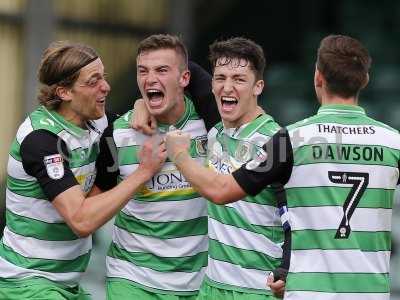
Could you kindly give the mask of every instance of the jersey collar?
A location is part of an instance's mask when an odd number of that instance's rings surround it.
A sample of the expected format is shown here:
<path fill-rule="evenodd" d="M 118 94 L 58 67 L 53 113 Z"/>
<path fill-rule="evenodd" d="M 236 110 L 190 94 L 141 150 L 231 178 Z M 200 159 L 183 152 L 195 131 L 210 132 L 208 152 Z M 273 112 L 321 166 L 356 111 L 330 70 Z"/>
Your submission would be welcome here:
<path fill-rule="evenodd" d="M 270 115 L 266 114 L 262 114 L 258 116 L 255 119 L 250 122 L 244 124 L 239 127 L 233 128 L 225 128 L 224 126 L 224 133 L 230 137 L 245 138 L 252 135 L 253 134 L 261 127 L 266 123 L 273 119 Z M 254 126 L 247 126 L 251 124 Z"/>
<path fill-rule="evenodd" d="M 318 115 L 337 114 L 353 114 L 366 115 L 365 111 L 362 107 L 354 105 L 333 104 L 328 104 L 320 107 L 318 111 Z"/>
<path fill-rule="evenodd" d="M 80 137 L 81 137 L 88 134 L 89 130 L 88 129 L 84 129 L 66 120 L 59 114 L 56 111 L 52 110 L 48 110 L 46 107 L 42 106 L 43 109 L 52 119 L 54 121 L 65 130 L 75 136 Z"/>
<path fill-rule="evenodd" d="M 193 108 L 190 104 L 190 100 L 185 94 L 184 99 L 185 109 L 183 114 L 179 120 L 174 124 L 167 124 L 159 123 L 158 125 L 158 129 L 162 132 L 166 132 L 171 131 L 176 129 L 180 130 L 181 129 L 185 126 L 193 112 Z"/>

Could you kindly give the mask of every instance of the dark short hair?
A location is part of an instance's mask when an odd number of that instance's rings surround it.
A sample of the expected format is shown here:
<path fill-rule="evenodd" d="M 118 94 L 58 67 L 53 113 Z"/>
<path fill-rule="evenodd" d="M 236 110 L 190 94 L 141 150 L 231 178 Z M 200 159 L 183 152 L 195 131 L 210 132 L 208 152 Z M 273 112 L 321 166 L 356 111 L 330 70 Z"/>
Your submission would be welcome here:
<path fill-rule="evenodd" d="M 182 66 L 186 69 L 188 66 L 188 52 L 186 47 L 178 36 L 166 34 L 155 34 L 146 38 L 140 42 L 137 51 L 137 57 L 142 53 L 162 49 L 170 49 L 174 50 L 181 56 L 183 64 Z"/>
<path fill-rule="evenodd" d="M 58 86 L 71 87 L 75 83 L 79 76 L 81 68 L 83 67 L 98 57 L 98 55 L 92 47 L 86 45 L 68 42 L 68 41 L 52 42 L 44 52 L 39 66 L 38 75 L 39 82 L 43 85 L 40 89 L 38 97 L 39 103 L 50 109 L 57 109 L 62 101 L 56 94 L 56 89 Z"/>
<path fill-rule="evenodd" d="M 255 76 L 258 81 L 263 78 L 266 61 L 262 47 L 253 41 L 249 39 L 241 37 L 235 37 L 225 40 L 215 41 L 209 48 L 209 60 L 212 66 L 213 71 L 217 64 L 222 65 L 230 64 L 233 60 L 238 59 L 242 59 L 248 62 L 251 69 L 255 72 Z M 225 58 L 224 62 L 218 61 L 222 58 Z"/>
<path fill-rule="evenodd" d="M 368 74 L 371 64 L 371 58 L 367 49 L 357 40 L 351 37 L 342 35 L 329 35 L 322 40 L 319 46 L 316 65 L 318 70 L 321 72 L 327 83 L 327 88 L 330 93 L 346 98 L 357 96 L 360 90 L 365 87 L 368 79 Z"/>

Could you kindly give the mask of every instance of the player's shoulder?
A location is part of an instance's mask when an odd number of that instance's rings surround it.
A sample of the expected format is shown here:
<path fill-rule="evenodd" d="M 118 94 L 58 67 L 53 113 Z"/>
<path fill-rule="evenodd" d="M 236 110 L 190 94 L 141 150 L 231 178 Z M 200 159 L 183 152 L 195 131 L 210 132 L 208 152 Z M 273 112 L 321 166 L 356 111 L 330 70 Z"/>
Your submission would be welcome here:
<path fill-rule="evenodd" d="M 399 135 L 400 134 L 398 130 L 394 128 L 389 125 L 375 119 L 368 116 L 365 116 L 365 118 L 368 123 L 368 125 L 372 125 L 383 129 L 388 131 L 390 133 Z"/>
<path fill-rule="evenodd" d="M 113 126 L 114 130 L 121 129 L 126 129 L 130 128 L 130 124 L 133 113 L 133 110 L 129 110 L 129 111 L 119 117 L 113 122 Z"/>
<path fill-rule="evenodd" d="M 320 115 L 315 115 L 311 116 L 296 122 L 291 124 L 287 126 L 286 127 L 289 132 L 292 131 L 293 131 L 302 127 L 306 127 L 306 126 L 319 123 L 324 122 L 324 116 Z"/>
<path fill-rule="evenodd" d="M 248 125 L 248 129 L 253 131 L 253 134 L 259 134 L 267 136 L 272 136 L 276 133 L 278 132 L 281 127 L 274 119 L 271 115 L 265 114 L 263 114 L 254 120 Z"/>
<path fill-rule="evenodd" d="M 212 137 L 216 137 L 218 134 L 223 132 L 223 127 L 224 129 L 222 121 L 220 122 L 219 122 L 210 129 L 208 133 L 208 138 Z"/>

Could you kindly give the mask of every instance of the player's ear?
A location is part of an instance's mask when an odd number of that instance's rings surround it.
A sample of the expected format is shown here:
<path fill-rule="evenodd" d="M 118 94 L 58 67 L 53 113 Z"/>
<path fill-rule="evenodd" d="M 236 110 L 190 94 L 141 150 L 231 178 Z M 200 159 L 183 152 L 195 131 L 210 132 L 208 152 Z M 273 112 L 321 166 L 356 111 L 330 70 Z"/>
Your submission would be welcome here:
<path fill-rule="evenodd" d="M 57 86 L 55 92 L 59 99 L 63 100 L 64 101 L 71 101 L 72 99 L 72 93 L 71 89 L 66 87 L 61 86 Z"/>
<path fill-rule="evenodd" d="M 190 72 L 187 68 L 186 70 L 184 70 L 181 74 L 179 81 L 180 86 L 184 88 L 189 84 L 190 78 Z"/>
<path fill-rule="evenodd" d="M 255 96 L 259 96 L 262 92 L 264 88 L 264 80 L 260 80 L 256 81 L 256 82 L 254 86 L 253 91 L 253 92 Z"/>
<path fill-rule="evenodd" d="M 314 77 L 314 84 L 316 88 L 320 88 L 322 87 L 325 80 L 322 74 L 318 69 L 316 66 Z"/>
<path fill-rule="evenodd" d="M 365 81 L 361 88 L 362 89 L 366 87 L 368 85 L 369 81 L 369 73 L 367 73 L 366 76 Z"/>

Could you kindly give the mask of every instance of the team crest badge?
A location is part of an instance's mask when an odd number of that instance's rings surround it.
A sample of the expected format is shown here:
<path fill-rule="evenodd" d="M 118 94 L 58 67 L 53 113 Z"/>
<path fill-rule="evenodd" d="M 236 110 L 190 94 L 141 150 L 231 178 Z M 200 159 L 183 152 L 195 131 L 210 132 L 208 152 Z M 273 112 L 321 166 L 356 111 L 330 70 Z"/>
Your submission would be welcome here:
<path fill-rule="evenodd" d="M 254 170 L 260 166 L 260 164 L 266 161 L 268 156 L 266 152 L 261 148 L 257 148 L 259 149 L 256 149 L 255 154 L 253 157 L 253 159 L 246 164 L 246 169 L 250 170 Z"/>
<path fill-rule="evenodd" d="M 206 156 L 207 152 L 207 136 L 200 136 L 202 137 L 198 137 L 195 139 L 196 149 L 197 153 L 201 156 Z"/>
<path fill-rule="evenodd" d="M 251 157 L 251 150 L 252 146 L 249 142 L 243 141 L 241 142 L 240 142 L 235 152 L 235 159 L 240 162 L 244 162 L 248 161 Z"/>
<path fill-rule="evenodd" d="M 60 179 L 64 176 L 64 171 L 63 158 L 61 154 L 53 154 L 55 155 L 45 156 L 44 159 L 44 164 L 46 168 L 47 173 L 50 178 L 55 180 Z"/>

